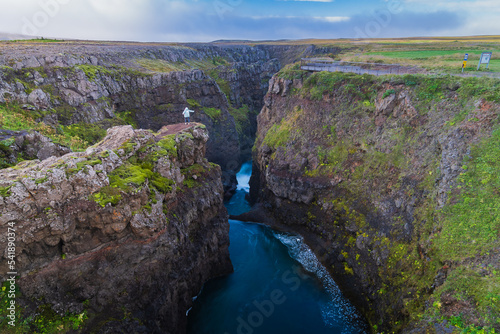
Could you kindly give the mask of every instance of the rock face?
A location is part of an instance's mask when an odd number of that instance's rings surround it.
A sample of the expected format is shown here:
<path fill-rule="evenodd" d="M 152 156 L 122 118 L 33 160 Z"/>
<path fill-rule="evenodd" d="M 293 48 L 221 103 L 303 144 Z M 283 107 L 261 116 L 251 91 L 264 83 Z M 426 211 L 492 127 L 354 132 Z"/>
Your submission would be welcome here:
<path fill-rule="evenodd" d="M 0 166 L 5 165 L 7 166 L 15 164 L 22 159 L 32 160 L 35 159 L 44 160 L 52 156 L 59 157 L 72 151 L 66 147 L 54 143 L 48 138 L 35 131 L 16 131 L 0 130 L 0 142 L 11 144 L 9 145 L 3 145 L 0 154 Z"/>
<path fill-rule="evenodd" d="M 21 72 L 5 73 L 5 81 L 0 81 L 0 102 L 6 101 L 30 104 L 47 114 L 42 120 L 50 124 L 101 123 L 108 119 L 114 119 L 116 115 L 126 117 L 140 128 L 147 128 L 156 131 L 165 125 L 183 122 L 182 111 L 186 105 L 196 110 L 193 120 L 204 122 L 212 135 L 208 147 L 208 159 L 225 167 L 225 162 L 240 156 L 238 137 L 233 118 L 229 113 L 227 100 L 215 81 L 199 70 L 148 75 L 123 69 L 116 70 L 90 65 L 83 65 L 79 67 L 53 67 L 19 70 L 28 74 L 25 85 L 10 81 L 10 76 L 15 77 Z M 215 108 L 221 111 L 215 117 L 209 117 L 203 108 Z M 30 86 L 43 87 L 51 93 L 35 88 L 29 95 L 26 91 Z M 225 143 L 225 150 L 218 149 L 221 143 Z"/>
<path fill-rule="evenodd" d="M 449 84 L 450 78 L 432 81 L 434 91 L 426 87 L 431 84 L 423 77 L 380 79 L 368 76 L 332 73 L 309 74 L 301 71 L 279 73 L 271 81 L 265 104 L 258 118 L 258 129 L 250 196 L 274 219 L 265 221 L 279 228 L 290 229 L 301 233 L 327 266 L 345 293 L 363 312 L 377 331 L 420 332 L 442 328 L 440 317 L 460 316 L 471 326 L 494 326 L 488 311 L 471 305 L 485 305 L 493 311 L 496 306 L 477 294 L 473 297 L 456 282 L 465 269 L 474 273 L 467 277 L 484 277 L 483 267 L 498 268 L 498 238 L 481 237 L 473 233 L 458 220 L 455 224 L 451 213 L 464 198 L 471 203 L 483 202 L 471 198 L 480 186 L 471 191 L 463 182 L 468 169 L 476 171 L 475 162 L 490 161 L 488 155 L 480 156 L 482 143 L 497 139 L 493 126 L 500 111 L 500 105 L 486 101 L 482 96 L 471 96 L 456 87 L 467 87 L 468 82 Z M 480 244 L 489 250 L 460 251 L 468 244 L 465 240 Z M 439 301 L 452 299 L 449 291 L 468 296 L 463 304 L 455 299 L 445 304 Z M 487 183 L 471 174 L 472 184 Z M 449 239 L 450 233 L 457 233 L 456 239 Z M 485 281 L 485 286 L 493 287 L 495 283 Z M 471 204 L 470 215 L 478 209 Z M 488 229 L 489 220 L 485 220 L 483 229 Z M 245 219 L 252 219 L 252 214 L 247 214 Z"/>
<path fill-rule="evenodd" d="M 202 286 L 208 279 L 228 273 L 232 270 L 229 258 L 227 213 L 223 205 L 223 192 L 220 167 L 206 161 L 205 156 L 208 133 L 202 124 L 193 123 L 188 126 L 183 125 L 164 127 L 158 134 L 144 130 L 135 130 L 130 126 L 112 127 L 103 141 L 83 152 L 23 163 L 18 166 L 0 171 L 0 185 L 2 192 L 0 199 L 0 248 L 7 249 L 7 227 L 16 226 L 16 270 L 21 277 L 17 280 L 21 293 L 20 301 L 32 315 L 43 304 L 48 304 L 58 313 L 79 313 L 85 310 L 90 317 L 82 331 L 108 332 L 181 333 L 185 331 L 186 312 Z M 2 257 L 0 270 L 7 273 L 5 252 Z"/>
<path fill-rule="evenodd" d="M 57 127 L 58 124 L 93 123 L 106 127 L 115 124 L 132 123 L 138 127 L 159 130 L 162 126 L 184 121 L 181 112 L 187 106 L 196 111 L 191 119 L 204 123 L 211 134 L 207 150 L 208 159 L 222 166 L 226 175 L 225 188 L 231 188 L 235 182 L 234 176 L 241 162 L 239 136 L 233 116 L 229 113 L 230 109 L 229 94 L 232 94 L 235 107 L 247 104 L 256 110 L 260 110 L 260 102 L 267 88 L 264 84 L 280 67 L 264 50 L 245 46 L 226 48 L 199 45 L 195 47 L 148 46 L 138 45 L 134 46 L 110 45 L 101 48 L 93 45 L 76 46 L 54 45 L 47 48 L 19 47 L 5 50 L 0 58 L 0 103 L 29 104 L 34 110 L 41 111 L 39 120 Z M 217 67 L 214 59 L 224 59 L 223 66 Z M 217 78 L 218 82 L 204 72 L 213 68 L 210 72 Z M 231 73 L 220 80 L 219 72 Z M 224 92 L 220 86 L 230 90 Z M 250 75 L 255 77 L 247 82 Z M 249 144 L 245 142 L 247 152 Z M 229 67 L 237 69 L 232 72 Z"/>
<path fill-rule="evenodd" d="M 105 128 L 116 125 L 133 124 L 140 128 L 157 130 L 166 125 L 184 121 L 181 112 L 187 105 L 196 111 L 192 119 L 206 125 L 210 134 L 207 152 L 207 159 L 222 166 L 225 190 L 229 194 L 236 184 L 235 174 L 243 160 L 250 159 L 256 128 L 256 116 L 262 107 L 262 98 L 266 93 L 269 79 L 285 64 L 319 52 L 339 52 L 334 49 L 317 48 L 313 46 L 255 46 L 241 45 L 189 44 L 176 46 L 162 45 L 104 43 L 63 43 L 51 44 L 41 43 L 36 45 L 22 44 L 2 48 L 0 55 L 0 103 L 30 104 L 38 114 L 38 119 L 56 128 L 59 124 L 92 123 Z"/>
<path fill-rule="evenodd" d="M 255 139 L 255 135 L 257 128 L 257 116 L 263 106 L 263 98 L 267 92 L 269 79 L 280 69 L 280 63 L 274 58 L 266 62 L 261 61 L 250 65 L 243 63 L 236 63 L 230 66 L 221 66 L 209 72 L 211 76 L 217 76 L 221 86 L 225 88 L 224 94 L 228 97 L 229 107 L 233 116 L 235 117 L 237 131 L 238 131 L 242 161 L 247 161 L 251 159 L 251 152 Z M 231 169 L 230 165 L 227 169 Z"/>

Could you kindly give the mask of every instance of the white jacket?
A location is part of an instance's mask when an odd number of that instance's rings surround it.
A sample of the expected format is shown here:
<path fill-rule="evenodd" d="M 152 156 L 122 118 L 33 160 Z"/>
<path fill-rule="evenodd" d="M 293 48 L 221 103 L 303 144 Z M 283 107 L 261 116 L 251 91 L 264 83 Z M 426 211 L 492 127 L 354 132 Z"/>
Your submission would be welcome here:
<path fill-rule="evenodd" d="M 194 111 L 189 109 L 186 107 L 182 113 L 184 117 L 190 117 L 190 113 L 194 113 Z"/>

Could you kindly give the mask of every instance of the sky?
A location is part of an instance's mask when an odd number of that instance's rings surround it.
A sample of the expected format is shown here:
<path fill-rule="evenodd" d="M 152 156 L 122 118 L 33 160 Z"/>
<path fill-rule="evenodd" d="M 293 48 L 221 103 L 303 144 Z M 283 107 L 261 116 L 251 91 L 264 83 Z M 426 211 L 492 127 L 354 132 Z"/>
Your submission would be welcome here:
<path fill-rule="evenodd" d="M 206 42 L 223 39 L 252 40 L 302 39 L 311 38 L 331 39 L 336 38 L 372 38 L 437 36 L 500 35 L 500 0 L 251 0 L 184 0 L 180 1 L 158 0 L 0 0 L 0 32 L 45 37 L 76 39 L 158 42 Z"/>

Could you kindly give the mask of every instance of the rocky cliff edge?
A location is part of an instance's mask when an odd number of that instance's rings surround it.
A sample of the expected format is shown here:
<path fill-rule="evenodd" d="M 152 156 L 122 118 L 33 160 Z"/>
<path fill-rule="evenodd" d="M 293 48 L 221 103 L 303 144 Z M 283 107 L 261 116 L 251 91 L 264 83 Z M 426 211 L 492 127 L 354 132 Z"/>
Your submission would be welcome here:
<path fill-rule="evenodd" d="M 372 325 L 373 332 L 442 333 L 456 331 L 493 333 L 498 331 L 500 308 L 499 271 L 500 220 L 498 215 L 500 178 L 499 81 L 414 75 L 386 77 L 323 72 L 312 74 L 288 67 L 272 78 L 264 107 L 258 118 L 259 128 L 254 153 L 254 169 L 251 192 L 281 227 L 302 233 L 346 293 L 364 313 Z"/>
<path fill-rule="evenodd" d="M 166 126 L 157 133 L 125 126 L 110 128 L 104 140 L 83 152 L 67 154 L 61 157 L 52 157 L 43 161 L 31 161 L 0 171 L 0 246 L 4 251 L 0 266 L 2 272 L 13 271 L 7 267 L 8 247 L 8 227 L 15 228 L 15 270 L 19 274 L 18 316 L 24 318 L 30 316 L 37 317 L 48 304 L 54 314 L 84 314 L 86 319 L 79 328 L 84 331 L 103 332 L 115 331 L 159 333 L 181 333 L 185 331 L 186 312 L 205 281 L 231 271 L 228 249 L 229 244 L 227 214 L 223 204 L 223 192 L 220 167 L 207 162 L 205 155 L 208 133 L 202 124 Z"/>

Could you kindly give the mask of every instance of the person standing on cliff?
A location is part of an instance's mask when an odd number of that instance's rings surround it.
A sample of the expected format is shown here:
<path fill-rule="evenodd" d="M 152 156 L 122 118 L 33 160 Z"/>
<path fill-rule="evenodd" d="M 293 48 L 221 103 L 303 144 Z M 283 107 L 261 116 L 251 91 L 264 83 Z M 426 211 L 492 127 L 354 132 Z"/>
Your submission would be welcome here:
<path fill-rule="evenodd" d="M 187 106 L 182 113 L 185 119 L 185 124 L 191 123 L 190 122 L 190 113 L 194 113 L 194 111 L 189 109 Z"/>

